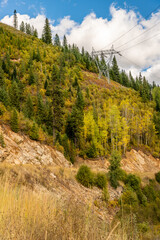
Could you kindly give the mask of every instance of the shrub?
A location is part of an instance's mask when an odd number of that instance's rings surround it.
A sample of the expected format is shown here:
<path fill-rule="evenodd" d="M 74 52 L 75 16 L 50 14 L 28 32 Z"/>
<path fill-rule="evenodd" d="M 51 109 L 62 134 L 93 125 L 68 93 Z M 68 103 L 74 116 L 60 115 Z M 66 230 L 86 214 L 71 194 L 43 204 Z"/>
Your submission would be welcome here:
<path fill-rule="evenodd" d="M 0 146 L 3 148 L 5 148 L 5 144 L 3 134 L 2 132 L 0 135 Z"/>
<path fill-rule="evenodd" d="M 38 127 L 36 123 L 33 123 L 33 125 L 30 132 L 30 138 L 33 140 L 38 140 L 39 138 Z"/>
<path fill-rule="evenodd" d="M 140 187 L 140 182 L 141 182 L 139 177 L 133 174 L 129 174 L 126 178 L 125 183 L 126 184 L 131 187 L 134 189 L 132 190 L 136 190 L 135 191 L 139 189 Z"/>
<path fill-rule="evenodd" d="M 127 189 L 122 195 L 121 200 L 122 200 L 124 204 L 131 205 L 131 206 L 139 204 L 138 203 L 138 199 L 136 194 L 133 190 L 129 189 Z"/>
<path fill-rule="evenodd" d="M 160 183 L 160 171 L 155 174 L 155 178 L 158 183 Z"/>
<path fill-rule="evenodd" d="M 105 174 L 103 173 L 98 173 L 95 178 L 95 185 L 99 188 L 103 189 L 106 188 L 107 183 L 107 179 Z"/>
<path fill-rule="evenodd" d="M 86 187 L 90 187 L 94 185 L 94 175 L 91 171 L 89 167 L 85 165 L 82 165 L 79 169 L 77 174 L 76 177 L 77 181 L 81 183 L 82 185 Z"/>
<path fill-rule="evenodd" d="M 11 124 L 11 130 L 17 133 L 19 131 L 19 127 L 18 114 L 16 110 L 14 109 L 12 113 L 10 122 Z"/>
<path fill-rule="evenodd" d="M 146 197 L 143 193 L 141 189 L 139 189 L 136 191 L 137 195 L 137 196 L 139 200 L 140 204 L 144 205 L 145 207 L 147 203 L 147 198 Z"/>
<path fill-rule="evenodd" d="M 112 187 L 117 188 L 118 184 L 119 186 L 118 179 L 119 181 L 122 173 L 122 172 L 120 168 L 120 165 L 121 157 L 118 151 L 114 151 L 111 155 L 110 162 L 109 171 L 110 169 L 109 173 L 109 177 L 110 181 Z"/>
<path fill-rule="evenodd" d="M 118 183 L 119 177 L 119 170 L 113 170 L 115 171 L 110 171 L 109 176 L 110 182 L 112 187 L 116 189 L 119 185 L 119 181 Z"/>
<path fill-rule="evenodd" d="M 96 147 L 94 143 L 93 142 L 87 151 L 86 154 L 88 158 L 96 158 L 97 156 Z"/>

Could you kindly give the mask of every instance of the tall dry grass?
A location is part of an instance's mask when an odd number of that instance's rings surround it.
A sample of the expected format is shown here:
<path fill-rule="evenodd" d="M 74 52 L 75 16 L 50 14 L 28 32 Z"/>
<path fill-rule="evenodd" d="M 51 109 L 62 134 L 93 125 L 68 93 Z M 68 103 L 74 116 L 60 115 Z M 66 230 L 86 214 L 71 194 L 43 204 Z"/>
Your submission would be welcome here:
<path fill-rule="evenodd" d="M 100 217 L 100 215 L 95 213 L 93 205 L 86 205 L 82 202 L 74 200 L 74 196 L 67 197 L 67 192 L 65 198 L 57 199 L 52 191 L 47 190 L 43 191 L 40 190 L 35 192 L 33 187 L 30 184 L 35 182 L 39 184 L 45 182 L 37 179 L 44 176 L 41 172 L 43 170 L 30 167 L 27 168 L 27 179 L 26 177 L 26 171 L 24 168 L 20 167 L 1 165 L 0 170 L 0 240 L 99 240 L 103 239 L 108 240 L 134 240 L 143 239 L 139 234 L 137 230 L 136 223 L 132 217 L 127 220 L 119 222 L 119 219 L 115 220 L 114 223 L 109 226 L 107 222 Z M 29 185 L 25 184 L 28 178 L 29 180 Z M 102 212 L 99 208 L 98 213 Z"/>
<path fill-rule="evenodd" d="M 64 201 L 60 200 L 56 201 L 52 195 L 48 193 L 36 193 L 21 186 L 11 185 L 6 181 L 4 185 L 0 184 L 0 239 L 9 240 L 39 240 L 43 239 L 48 240 L 62 240 L 77 239 L 75 240 L 101 239 L 107 236 L 107 224 L 99 220 L 97 216 L 94 214 L 89 206 L 85 206 L 82 204 L 75 202 L 71 199 Z"/>

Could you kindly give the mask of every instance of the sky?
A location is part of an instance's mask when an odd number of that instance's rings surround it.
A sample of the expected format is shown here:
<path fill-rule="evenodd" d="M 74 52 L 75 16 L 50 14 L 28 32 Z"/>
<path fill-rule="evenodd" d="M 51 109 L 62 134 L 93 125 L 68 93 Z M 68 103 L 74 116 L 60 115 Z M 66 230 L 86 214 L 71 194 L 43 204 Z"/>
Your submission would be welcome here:
<path fill-rule="evenodd" d="M 60 0 L 39 0 L 0 0 L 0 21 L 13 26 L 13 12 L 15 8 L 17 11 L 18 21 L 19 25 L 23 21 L 31 24 L 38 30 L 39 38 L 41 36 L 46 16 L 50 21 L 53 38 L 57 32 L 61 39 L 66 35 L 69 44 L 75 43 L 81 50 L 82 46 L 88 51 L 91 52 L 93 46 L 95 50 L 110 49 L 113 42 L 113 46 L 116 51 L 120 51 L 122 56 L 116 55 L 119 66 L 128 72 L 131 71 L 134 76 L 138 75 L 140 71 L 150 82 L 154 81 L 160 85 L 160 4 L 159 0 L 128 0 L 124 1 L 118 0 L 114 2 L 111 0 Z"/>

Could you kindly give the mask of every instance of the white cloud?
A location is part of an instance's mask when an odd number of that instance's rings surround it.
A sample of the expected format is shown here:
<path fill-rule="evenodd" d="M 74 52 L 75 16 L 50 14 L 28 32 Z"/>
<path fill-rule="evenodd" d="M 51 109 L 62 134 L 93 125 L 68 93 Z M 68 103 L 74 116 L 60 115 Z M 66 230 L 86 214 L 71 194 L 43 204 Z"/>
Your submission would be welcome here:
<path fill-rule="evenodd" d="M 2 0 L 1 3 L 1 7 L 4 7 L 6 4 L 7 6 L 8 0 Z"/>
<path fill-rule="evenodd" d="M 154 36 L 157 34 L 159 33 L 160 23 L 160 11 L 154 14 L 152 14 L 151 18 L 147 20 L 143 19 L 141 15 L 133 10 L 128 11 L 125 9 L 117 9 L 112 5 L 110 9 L 111 19 L 109 20 L 106 18 L 96 17 L 95 13 L 91 13 L 85 17 L 81 23 L 77 23 L 67 16 L 60 20 L 56 26 L 54 20 L 50 20 L 53 37 L 57 32 L 61 39 L 65 33 L 70 44 L 76 43 L 80 49 L 83 45 L 87 51 L 91 52 L 92 47 L 97 50 L 102 49 L 110 48 L 112 44 L 111 44 L 115 39 L 120 38 L 118 41 L 114 42 L 114 48 L 119 51 L 126 49 L 126 51 L 122 51 L 122 54 L 124 57 L 117 56 L 118 63 L 120 67 L 126 69 L 127 71 L 132 70 L 133 74 L 138 74 L 141 70 L 150 82 L 155 81 L 160 84 L 159 70 L 160 68 L 160 35 Z M 43 26 L 44 26 L 45 18 L 44 11 L 43 13 L 34 18 L 31 18 L 27 15 L 22 15 L 18 14 L 19 25 L 22 20 L 29 23 L 37 28 L 40 37 L 41 37 Z M 1 21 L 10 25 L 13 25 L 13 17 L 5 16 Z M 127 32 L 128 30 L 129 32 L 121 38 L 118 37 Z M 155 37 L 147 41 L 144 40 L 156 36 Z M 136 44 L 138 44 L 136 47 L 131 47 Z M 137 39 L 133 39 L 139 35 L 140 35 Z M 154 26 L 150 31 L 149 29 L 154 25 Z M 137 43 L 144 41 L 142 44 Z M 134 27 L 130 32 L 129 30 L 133 27 Z M 145 71 L 142 69 L 147 69 Z M 133 26 L 138 25 L 135 27 Z"/>
<path fill-rule="evenodd" d="M 46 19 L 45 15 L 39 14 L 34 18 L 32 18 L 28 15 L 22 15 L 18 13 L 17 12 L 18 23 L 19 27 L 22 21 L 24 21 L 26 23 L 28 23 L 32 25 L 37 29 L 39 37 L 43 36 L 42 35 L 43 28 L 45 21 L 45 17 Z M 7 24 L 11 26 L 13 26 L 13 14 L 12 16 L 8 16 L 8 15 L 4 17 L 1 21 L 3 23 Z"/>

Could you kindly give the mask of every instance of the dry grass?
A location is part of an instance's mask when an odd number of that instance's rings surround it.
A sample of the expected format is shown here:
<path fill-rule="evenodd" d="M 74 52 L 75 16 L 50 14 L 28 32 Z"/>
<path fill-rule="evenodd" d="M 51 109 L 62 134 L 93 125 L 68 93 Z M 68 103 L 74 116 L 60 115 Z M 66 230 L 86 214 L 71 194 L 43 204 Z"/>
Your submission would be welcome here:
<path fill-rule="evenodd" d="M 52 186 L 50 182 L 49 172 L 51 167 L 46 168 L 31 166 L 21 166 L 5 165 L 1 164 L 0 169 L 0 240 L 99 240 L 103 239 L 108 240 L 126 240 L 130 239 L 133 240 L 144 239 L 139 237 L 138 230 L 133 218 L 121 222 L 117 219 L 109 226 L 108 222 L 100 217 L 100 208 L 98 214 L 93 204 L 85 204 L 81 201 L 79 199 L 75 200 L 74 196 L 66 194 L 65 198 L 56 196 L 51 190 Z M 59 178 L 66 179 L 72 179 L 72 174 L 60 168 L 56 168 L 55 173 Z M 44 189 L 39 188 L 39 190 L 34 190 L 34 183 L 44 187 L 45 191 L 40 191 Z M 155 238 L 147 238 L 151 240 Z"/>
<path fill-rule="evenodd" d="M 92 239 L 102 239 L 107 236 L 107 225 L 94 214 L 89 206 L 85 206 L 82 204 L 72 201 L 72 199 L 69 199 L 65 202 L 61 200 L 57 201 L 54 199 L 52 194 L 42 193 L 36 193 L 21 186 L 11 186 L 7 181 L 4 185 L 0 185 L 0 231 L 0 239 L 9 240 L 13 239 L 20 240 L 54 240 L 67 239 L 65 240 L 74 239 L 78 240 L 83 239 L 83 240 Z"/>

